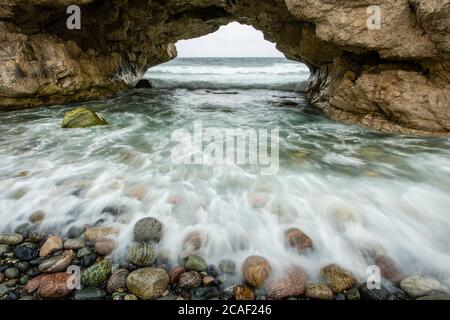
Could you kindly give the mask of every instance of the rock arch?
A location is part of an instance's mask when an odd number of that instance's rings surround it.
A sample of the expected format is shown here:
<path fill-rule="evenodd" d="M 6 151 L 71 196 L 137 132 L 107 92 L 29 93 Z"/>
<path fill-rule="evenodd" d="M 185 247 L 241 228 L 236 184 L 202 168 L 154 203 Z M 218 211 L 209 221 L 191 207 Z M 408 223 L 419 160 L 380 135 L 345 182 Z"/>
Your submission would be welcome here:
<path fill-rule="evenodd" d="M 267 39 L 277 44 L 278 49 L 291 59 L 305 62 L 312 70 L 307 96 L 312 103 L 334 119 L 395 133 L 446 135 L 450 133 L 450 0 L 435 1 L 423 0 L 197 0 L 0 0 L 0 109 L 56 104 L 71 101 L 83 101 L 111 95 L 127 89 L 135 84 L 149 67 L 168 61 L 176 56 L 174 42 L 204 35 L 216 31 L 220 26 L 233 21 L 251 25 L 262 31 Z M 82 30 L 66 29 L 67 5 L 81 6 L 82 18 Z M 380 7 L 382 27 L 376 31 L 367 28 L 368 8 L 372 4 Z"/>

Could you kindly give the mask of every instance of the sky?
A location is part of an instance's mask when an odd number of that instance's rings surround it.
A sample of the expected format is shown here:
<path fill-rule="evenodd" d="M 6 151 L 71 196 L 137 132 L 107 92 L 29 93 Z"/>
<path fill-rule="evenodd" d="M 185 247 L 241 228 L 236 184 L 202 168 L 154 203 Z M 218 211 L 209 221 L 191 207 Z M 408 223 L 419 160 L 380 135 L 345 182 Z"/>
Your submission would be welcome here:
<path fill-rule="evenodd" d="M 275 48 L 275 44 L 265 40 L 262 33 L 251 26 L 246 25 L 242 25 L 236 22 L 234 22 L 220 28 L 217 32 L 198 38 L 187 40 L 178 41 L 176 45 L 178 52 L 178 57 L 284 57 L 284 55 Z"/>

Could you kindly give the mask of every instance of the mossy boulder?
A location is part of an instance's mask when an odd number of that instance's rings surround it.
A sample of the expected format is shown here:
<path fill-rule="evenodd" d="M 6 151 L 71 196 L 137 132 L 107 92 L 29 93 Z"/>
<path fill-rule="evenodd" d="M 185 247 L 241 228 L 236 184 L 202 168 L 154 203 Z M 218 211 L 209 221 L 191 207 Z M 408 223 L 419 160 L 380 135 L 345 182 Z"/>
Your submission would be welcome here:
<path fill-rule="evenodd" d="M 62 123 L 61 128 L 85 128 L 95 126 L 103 125 L 107 125 L 108 123 L 106 120 L 94 111 L 90 109 L 86 108 L 77 108 L 69 111 L 65 113 Z"/>
<path fill-rule="evenodd" d="M 85 286 L 91 286 L 100 285 L 106 282 L 109 278 L 111 274 L 111 262 L 107 260 L 105 260 L 96 263 L 82 272 L 81 277 L 81 283 Z"/>

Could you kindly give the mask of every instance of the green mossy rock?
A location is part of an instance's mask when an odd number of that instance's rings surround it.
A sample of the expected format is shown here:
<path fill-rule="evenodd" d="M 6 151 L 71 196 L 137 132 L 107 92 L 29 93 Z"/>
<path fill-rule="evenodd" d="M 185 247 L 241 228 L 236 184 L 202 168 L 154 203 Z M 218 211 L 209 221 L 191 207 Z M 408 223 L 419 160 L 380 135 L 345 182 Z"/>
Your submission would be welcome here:
<path fill-rule="evenodd" d="M 111 274 L 111 263 L 107 260 L 103 260 L 103 261 L 96 263 L 82 272 L 81 277 L 81 283 L 85 286 L 94 286 L 102 284 L 106 282 L 109 278 Z"/>
<path fill-rule="evenodd" d="M 64 128 L 84 128 L 101 125 L 107 125 L 108 123 L 107 121 L 94 111 L 90 109 L 86 108 L 76 108 L 65 113 L 61 127 Z"/>

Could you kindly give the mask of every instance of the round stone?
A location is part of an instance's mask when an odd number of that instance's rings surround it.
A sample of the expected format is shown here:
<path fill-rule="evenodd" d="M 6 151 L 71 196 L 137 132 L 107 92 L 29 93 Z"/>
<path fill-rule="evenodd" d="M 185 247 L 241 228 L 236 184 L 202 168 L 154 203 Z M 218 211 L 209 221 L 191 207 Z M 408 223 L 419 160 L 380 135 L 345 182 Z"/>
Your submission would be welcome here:
<path fill-rule="evenodd" d="M 14 268 L 9 268 L 5 270 L 4 274 L 7 279 L 14 279 L 18 278 L 18 277 L 20 273 L 18 269 Z"/>
<path fill-rule="evenodd" d="M 47 239 L 45 243 L 41 247 L 39 255 L 43 257 L 47 256 L 53 253 L 62 249 L 63 247 L 63 243 L 61 238 L 57 236 L 52 236 Z"/>
<path fill-rule="evenodd" d="M 110 239 L 99 239 L 95 244 L 94 248 L 95 250 L 99 255 L 106 256 L 112 253 L 115 248 L 116 245 L 114 240 Z"/>
<path fill-rule="evenodd" d="M 84 227 L 77 226 L 74 226 L 70 227 L 67 234 L 68 238 L 74 239 L 79 237 L 84 233 L 85 229 Z"/>
<path fill-rule="evenodd" d="M 38 223 L 42 222 L 45 218 L 46 215 L 44 211 L 40 210 L 34 212 L 30 215 L 29 220 L 32 223 Z"/>
<path fill-rule="evenodd" d="M 219 262 L 219 268 L 222 273 L 231 274 L 235 274 L 236 270 L 236 266 L 234 262 L 229 260 L 223 260 Z"/>
<path fill-rule="evenodd" d="M 180 275 L 178 282 L 179 287 L 186 290 L 192 289 L 197 287 L 202 283 L 202 279 L 199 273 L 195 271 L 190 271 L 184 273 Z"/>
<path fill-rule="evenodd" d="M 13 233 L 0 233 L 0 244 L 16 245 L 20 244 L 23 240 L 23 236 L 19 234 Z"/>
<path fill-rule="evenodd" d="M 21 285 L 26 285 L 26 284 L 29 280 L 29 276 L 25 275 L 21 277 L 20 277 L 18 281 L 18 284 Z"/>
<path fill-rule="evenodd" d="M 20 261 L 16 263 L 15 264 L 14 266 L 21 272 L 26 272 L 29 268 L 29 263 L 24 261 Z"/>
<path fill-rule="evenodd" d="M 449 292 L 448 288 L 436 279 L 426 276 L 417 275 L 409 277 L 402 280 L 400 284 L 401 288 L 411 297 L 416 298 L 433 294 L 439 293 L 448 294 Z"/>
<path fill-rule="evenodd" d="M 53 257 L 50 258 L 41 263 L 38 268 L 40 272 L 47 273 L 51 273 L 60 272 L 66 270 L 67 268 L 70 264 L 75 255 L 73 251 L 71 250 L 67 250 L 69 251 L 65 251 L 62 255 Z"/>
<path fill-rule="evenodd" d="M 264 257 L 258 256 L 249 256 L 244 262 L 242 268 L 244 279 L 252 286 L 258 288 L 262 286 L 268 278 L 272 272 L 271 264 Z"/>
<path fill-rule="evenodd" d="M 276 299 L 282 299 L 290 297 L 297 297 L 303 294 L 305 290 L 305 285 L 307 280 L 307 276 L 305 272 L 299 267 L 293 267 L 286 272 L 282 277 L 271 280 L 268 285 L 266 290 L 268 297 Z"/>
<path fill-rule="evenodd" d="M 119 289 L 127 288 L 126 287 L 126 280 L 129 274 L 129 271 L 125 269 L 119 269 L 112 274 L 108 281 L 107 286 L 107 291 L 111 294 L 115 292 Z"/>
<path fill-rule="evenodd" d="M 0 257 L 2 257 L 2 256 L 10 251 L 10 246 L 6 244 L 0 244 Z"/>
<path fill-rule="evenodd" d="M 321 275 L 325 278 L 326 282 L 331 289 L 335 293 L 341 293 L 345 290 L 349 289 L 356 285 L 357 281 L 353 274 L 349 271 L 335 264 L 331 264 L 321 269 Z"/>
<path fill-rule="evenodd" d="M 333 292 L 329 287 L 324 284 L 316 283 L 311 283 L 306 287 L 305 291 L 305 295 L 307 298 L 319 300 L 332 300 L 333 298 Z"/>
<path fill-rule="evenodd" d="M 28 235 L 30 231 L 30 227 L 31 227 L 30 223 L 26 222 L 18 226 L 14 231 L 16 233 L 21 235 L 25 238 L 29 236 Z"/>
<path fill-rule="evenodd" d="M 138 266 L 144 267 L 152 265 L 154 263 L 156 256 L 153 246 L 149 243 L 135 243 L 130 246 L 128 250 L 127 257 L 128 261 Z"/>
<path fill-rule="evenodd" d="M 37 246 L 33 243 L 24 243 L 17 246 L 14 251 L 16 258 L 22 261 L 30 261 L 38 257 L 39 253 Z"/>
<path fill-rule="evenodd" d="M 173 284 L 178 282 L 180 275 L 184 273 L 186 271 L 184 267 L 182 266 L 178 266 L 173 268 L 169 271 L 169 273 L 170 283 Z"/>
<path fill-rule="evenodd" d="M 75 250 L 81 249 L 81 248 L 85 246 L 85 241 L 81 239 L 69 239 L 64 242 L 64 249 Z"/>
<path fill-rule="evenodd" d="M 295 250 L 300 253 L 312 248 L 313 246 L 312 240 L 305 234 L 300 230 L 296 228 L 291 228 L 286 231 L 284 237 L 285 235 L 285 241 L 287 245 Z"/>
<path fill-rule="evenodd" d="M 126 284 L 129 291 L 138 297 L 143 300 L 152 300 L 160 297 L 166 290 L 169 284 L 169 277 L 166 271 L 160 268 L 143 268 L 134 271 L 127 277 Z"/>
<path fill-rule="evenodd" d="M 138 242 L 146 242 L 150 241 L 159 242 L 161 238 L 162 234 L 162 223 L 156 219 L 151 217 L 147 217 L 149 218 L 144 218 L 136 222 L 133 232 L 134 236 L 134 240 Z"/>
<path fill-rule="evenodd" d="M 208 267 L 207 263 L 206 262 L 203 258 L 199 256 L 194 255 L 188 257 L 185 263 L 185 266 L 186 270 L 191 271 L 191 270 L 199 272 L 201 272 L 205 271 Z"/>
<path fill-rule="evenodd" d="M 104 238 L 109 236 L 113 236 L 118 234 L 118 230 L 116 228 L 112 227 L 91 227 L 86 229 L 85 234 L 84 234 L 87 241 L 89 241 L 96 242 L 96 241 Z"/>
<path fill-rule="evenodd" d="M 81 275 L 81 283 L 85 286 L 93 286 L 100 285 L 106 282 L 109 278 L 111 274 L 111 262 L 108 260 L 103 260 L 91 266 L 83 271 Z"/>
<path fill-rule="evenodd" d="M 239 285 L 234 288 L 234 298 L 237 300 L 255 300 L 255 294 L 254 290 L 250 287 L 245 285 Z"/>

